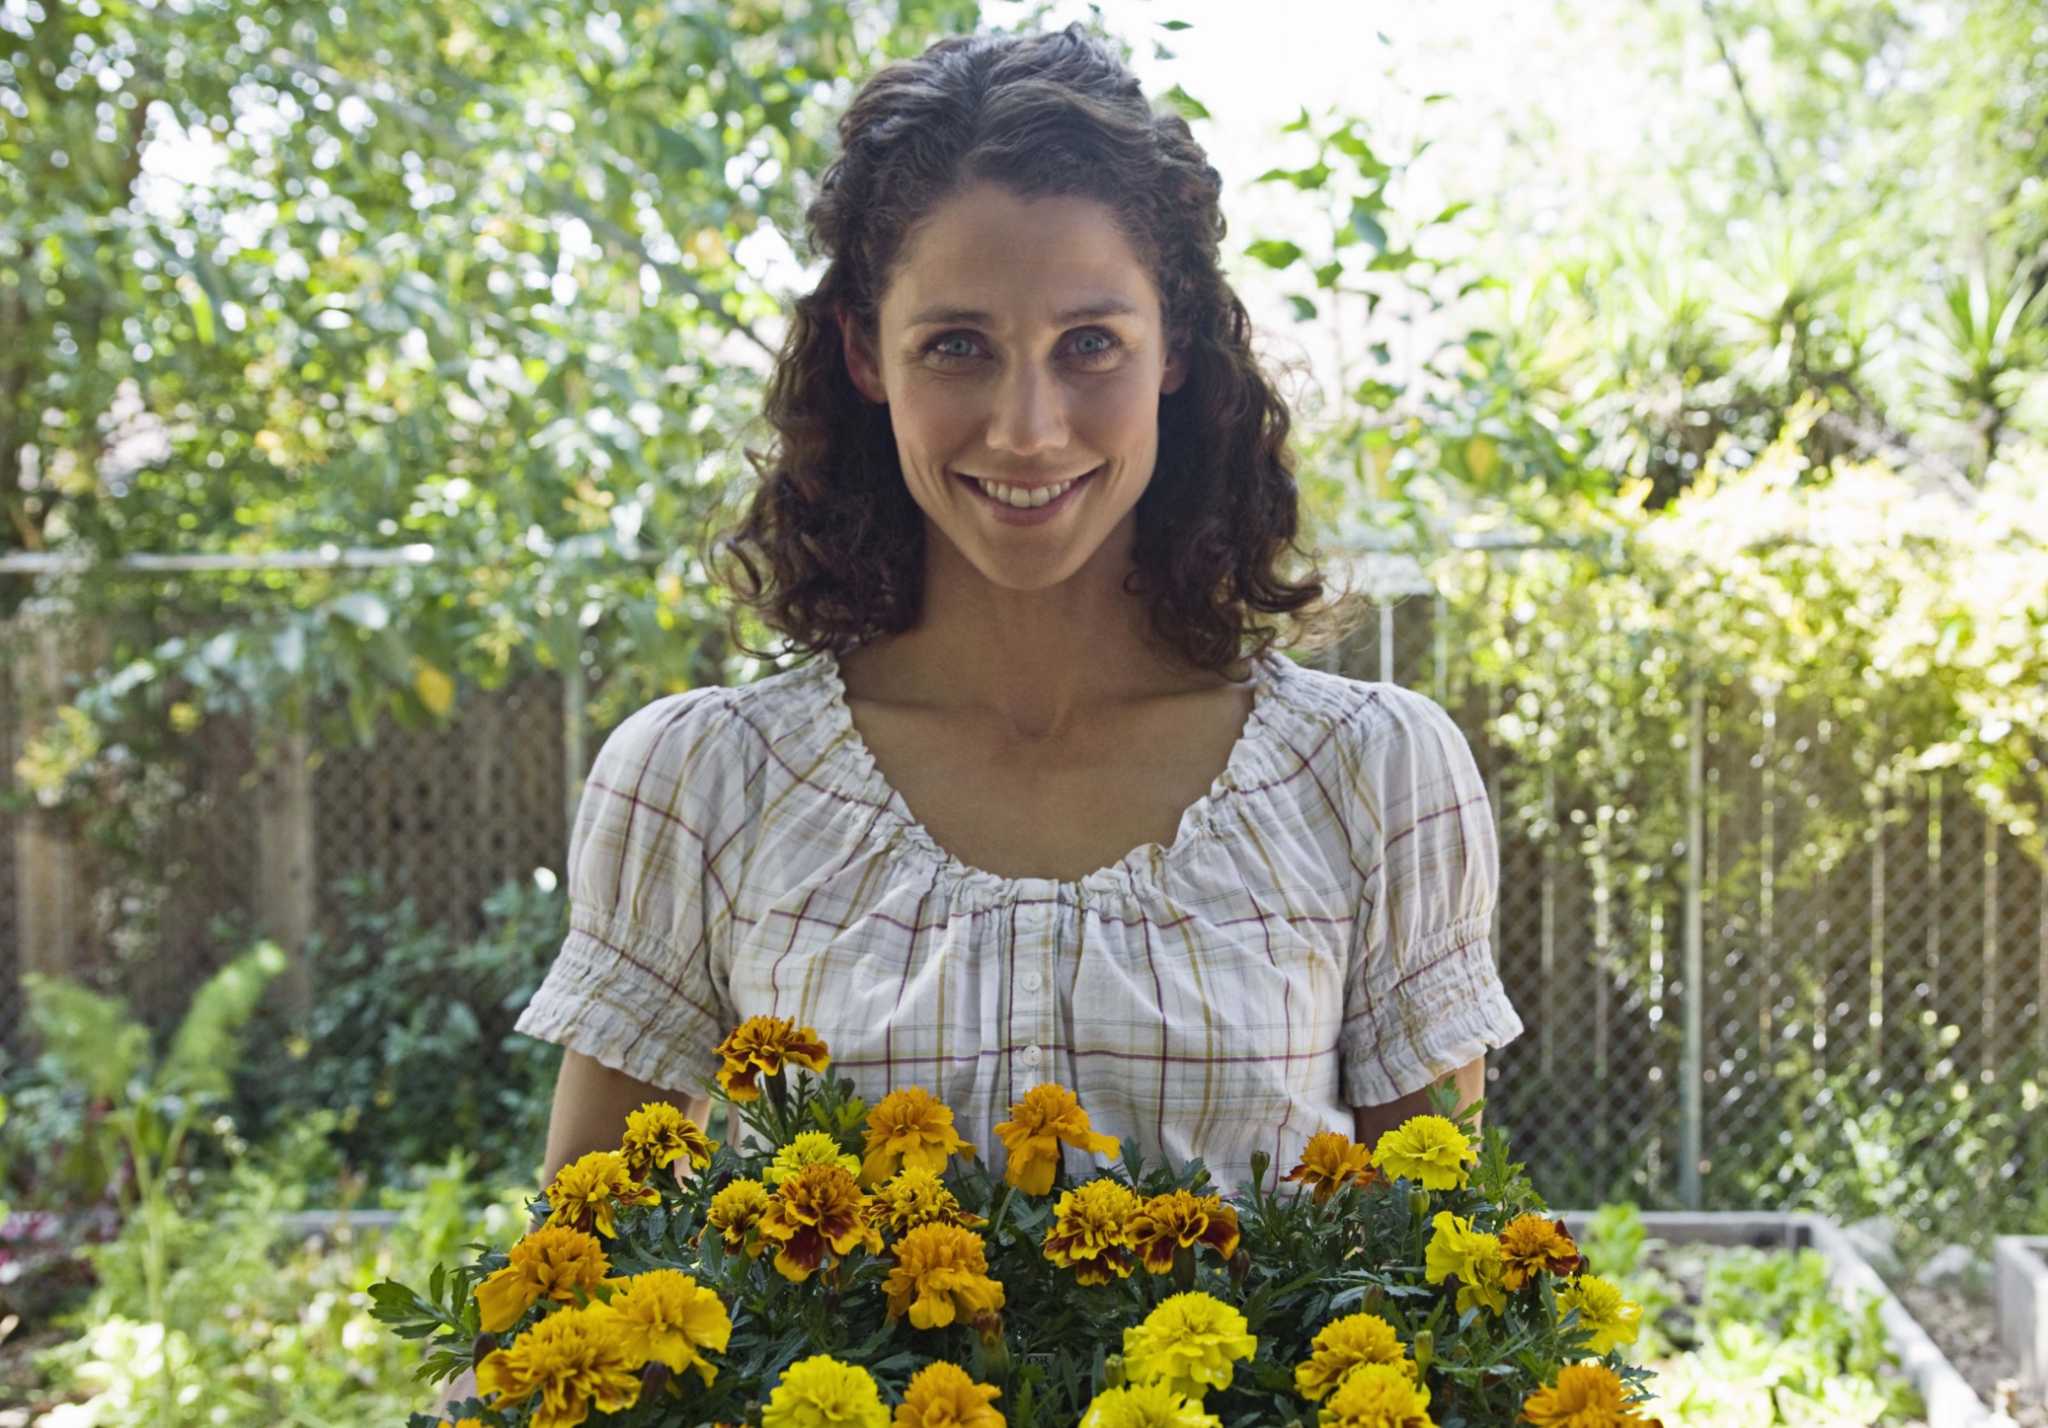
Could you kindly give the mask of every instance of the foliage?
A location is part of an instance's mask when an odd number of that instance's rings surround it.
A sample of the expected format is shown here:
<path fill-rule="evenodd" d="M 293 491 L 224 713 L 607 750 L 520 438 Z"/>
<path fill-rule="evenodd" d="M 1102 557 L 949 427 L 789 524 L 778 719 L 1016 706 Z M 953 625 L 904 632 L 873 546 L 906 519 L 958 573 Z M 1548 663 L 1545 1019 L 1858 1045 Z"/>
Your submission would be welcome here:
<path fill-rule="evenodd" d="M 506 1201 L 475 1210 L 471 1162 L 451 1158 L 419 1188 L 383 1197 L 400 1218 L 389 1230 L 354 1228 L 344 1219 L 322 1236 L 296 1241 L 279 1235 L 278 1216 L 305 1207 L 305 1186 L 322 1174 L 332 1119 L 315 1113 L 259 1151 L 237 1158 L 225 1182 L 200 1205 L 177 1211 L 162 1228 L 169 1268 L 161 1318 L 139 1317 L 152 1251 L 137 1221 L 116 1241 L 92 1252 L 101 1287 L 70 1318 L 77 1337 L 39 1358 L 53 1397 L 69 1401 L 40 1420 L 57 1428 L 145 1428 L 395 1421 L 417 1402 L 410 1347 L 377 1324 L 370 1313 L 369 1286 L 394 1274 L 415 1274 L 474 1238 L 503 1241 L 517 1224 L 517 1204 Z"/>
<path fill-rule="evenodd" d="M 398 1282 L 377 1286 L 378 1316 L 429 1349 L 422 1375 L 443 1378 L 477 1365 L 489 1392 L 490 1354 L 507 1355 L 556 1314 L 586 1314 L 648 1272 L 679 1268 L 717 1295 L 731 1332 L 716 1335 L 710 1382 L 678 1378 L 681 1397 L 591 1422 L 758 1422 L 762 1403 L 793 1362 L 820 1353 L 866 1370 L 894 1400 L 915 1369 L 930 1361 L 954 1362 L 1000 1390 L 1000 1412 L 1017 1427 L 1076 1422 L 1096 1395 L 1144 1372 L 1129 1330 L 1175 1292 L 1203 1294 L 1241 1314 L 1257 1348 L 1201 1405 L 1226 1422 L 1281 1422 L 1303 1415 L 1295 1373 L 1324 1324 L 1358 1311 L 1388 1323 L 1429 1394 L 1429 1414 L 1446 1428 L 1499 1421 L 1568 1364 L 1586 1359 L 1592 1326 L 1558 1300 L 1578 1262 L 1568 1238 L 1556 1242 L 1563 1257 L 1515 1291 L 1499 1290 L 1499 1242 L 1491 1268 L 1444 1272 L 1437 1264 L 1452 1219 L 1484 1237 L 1545 1208 L 1496 1126 L 1476 1137 L 1451 1088 L 1433 1089 L 1434 1110 L 1382 1138 L 1363 1189 L 1348 1174 L 1322 1199 L 1283 1185 L 1261 1153 L 1248 1191 L 1203 1212 L 1213 1239 L 1189 1230 L 1156 1266 L 1140 1260 L 1129 1275 L 1085 1285 L 1044 1248 L 1070 1203 L 1064 1162 L 1046 1170 L 1051 1193 L 1034 1193 L 1015 1148 L 1000 1179 L 976 1153 L 946 1158 L 942 1177 L 1001 1291 L 997 1309 L 949 1313 L 930 1327 L 914 1327 L 894 1286 L 916 1228 L 890 1223 L 883 1205 L 897 1182 L 893 1166 L 863 1166 L 860 1194 L 850 1169 L 886 1141 L 850 1081 L 784 1072 L 775 1060 L 745 1101 L 723 1072 L 712 1096 L 744 1125 L 743 1144 L 706 1147 L 693 1172 L 659 1168 L 631 1120 L 619 1152 L 598 1152 L 567 1168 L 532 1206 L 537 1234 L 559 1225 L 601 1236 L 605 1281 L 554 1304 L 534 1289 L 511 1321 L 489 1324 L 484 1302 L 496 1284 L 528 1282 L 512 1251 L 436 1269 L 425 1294 Z M 778 1206 L 796 1186 L 777 1177 L 804 1134 L 818 1142 L 803 1160 L 826 1172 L 832 1155 L 847 1156 L 841 1176 L 856 1225 L 875 1229 L 874 1243 L 785 1265 L 759 1219 L 734 1243 L 706 1218 L 717 1193 L 743 1180 L 774 1186 Z M 1132 1211 L 1156 1197 L 1213 1193 L 1203 1163 L 1149 1165 L 1128 1138 L 1115 1167 L 1094 1177 L 1130 1187 Z M 1441 1185 L 1428 1189 L 1391 1147 L 1428 1123 L 1445 1144 Z M 490 1422 L 528 1422 L 531 1406 L 496 1395 L 454 1410 Z M 591 1201 L 569 1186 L 608 1161 L 629 1179 Z M 1611 1347 L 1597 1361 L 1630 1386 L 1642 1377 Z M 1501 1292 L 1497 1306 L 1464 1302 L 1473 1291 L 1460 1273 Z M 1085 1110 L 1061 1134 L 1087 1135 Z M 580 1209 L 602 1204 L 613 1225 Z M 823 1049 L 807 1028 L 795 1040 Z M 1221 1244 L 1224 1214 L 1237 1231 Z M 693 1125 L 669 1143 L 687 1146 Z"/>
<path fill-rule="evenodd" d="M 567 930 L 567 902 L 549 882 L 506 882 L 483 903 L 484 930 L 469 940 L 421 923 L 410 898 L 392 904 L 381 875 L 374 873 L 343 880 L 343 931 L 334 938 L 314 937 L 304 954 L 318 995 L 302 1015 L 276 1005 L 266 1010 L 255 1046 L 237 1078 L 237 1121 L 250 1139 L 266 1138 L 318 1106 L 337 1113 L 335 1149 L 349 1171 L 379 1185 L 399 1183 L 418 1166 L 436 1162 L 452 1144 L 471 1148 L 481 1183 L 534 1181 L 561 1049 L 514 1033 L 513 1024 L 548 970 Z"/>
<path fill-rule="evenodd" d="M 1833 1288 L 1826 1259 L 1817 1250 L 1775 1251 L 1745 1247 L 1670 1246 L 1648 1239 L 1634 1204 L 1602 1206 L 1581 1239 L 1589 1260 L 1622 1283 L 1624 1292 L 1646 1306 L 1640 1353 L 1656 1370 L 1653 1411 L 1671 1428 L 1731 1428 L 1776 1424 L 1904 1422 L 1922 1413 L 1919 1395 L 1898 1373 L 1874 1295 L 1846 1307 Z M 1688 1305 L 1678 1279 L 1700 1275 L 1699 1303 Z M 1651 1244 L 1666 1252 L 1664 1269 L 1641 1258 Z"/>

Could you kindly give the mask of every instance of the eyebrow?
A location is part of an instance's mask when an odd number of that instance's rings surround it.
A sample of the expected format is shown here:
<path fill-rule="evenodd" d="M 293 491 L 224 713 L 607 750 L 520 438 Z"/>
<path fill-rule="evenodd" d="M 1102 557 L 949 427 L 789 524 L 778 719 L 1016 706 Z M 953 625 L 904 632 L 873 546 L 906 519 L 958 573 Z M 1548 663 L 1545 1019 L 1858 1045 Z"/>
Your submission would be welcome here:
<path fill-rule="evenodd" d="M 1139 308 L 1122 298 L 1107 298 L 1055 314 L 1055 321 L 1062 325 L 1111 317 L 1137 314 Z M 993 321 L 991 314 L 981 310 L 947 306 L 933 306 L 918 312 L 909 319 L 911 326 L 946 323 L 988 324 Z"/>

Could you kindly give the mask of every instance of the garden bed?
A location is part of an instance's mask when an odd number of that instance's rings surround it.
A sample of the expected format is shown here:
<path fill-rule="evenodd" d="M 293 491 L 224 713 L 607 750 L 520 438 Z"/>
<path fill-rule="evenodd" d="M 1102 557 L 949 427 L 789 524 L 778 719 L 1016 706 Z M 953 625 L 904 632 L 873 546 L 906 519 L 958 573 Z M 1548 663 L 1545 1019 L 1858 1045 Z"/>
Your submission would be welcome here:
<path fill-rule="evenodd" d="M 1882 1280 L 1832 1220 L 1812 1214 L 1645 1212 L 1638 1217 L 1646 1235 L 1635 1272 L 1672 1285 L 1677 1292 L 1656 1318 L 1662 1335 L 1683 1345 L 1694 1340 L 1704 1324 L 1698 1321 L 1711 1265 L 1728 1252 L 1815 1252 L 1824 1264 L 1828 1290 L 1836 1302 L 1846 1305 L 1874 1301 L 1885 1344 L 1898 1360 L 1897 1372 L 1920 1396 L 1924 1410 L 1916 1416 L 1892 1409 L 1870 1415 L 1870 1422 L 1889 1428 L 1913 1428 L 1930 1424 L 1945 1428 L 1992 1428 L 2000 1423 L 1929 1332 Z M 1753 1354 L 1755 1360 L 1725 1374 L 1773 1381 L 1788 1368 L 1769 1342 L 1736 1335 L 1732 1344 L 1716 1344 L 1715 1353 Z M 1659 1371 L 1661 1390 L 1675 1395 L 1685 1392 L 1687 1354 L 1644 1353 L 1645 1365 Z M 1584 1212 L 1558 1211 L 1572 1233 L 1584 1243 L 1590 1217 Z M 1666 1422 L 1736 1422 L 1736 1418 L 1691 1418 L 1675 1413 Z M 1839 1390 L 1849 1394 L 1855 1374 L 1844 1374 Z M 1645 1334 L 1645 1348 L 1659 1349 L 1658 1336 Z M 1594 1272 L 1607 1273 L 1598 1254 L 1594 1254 Z"/>

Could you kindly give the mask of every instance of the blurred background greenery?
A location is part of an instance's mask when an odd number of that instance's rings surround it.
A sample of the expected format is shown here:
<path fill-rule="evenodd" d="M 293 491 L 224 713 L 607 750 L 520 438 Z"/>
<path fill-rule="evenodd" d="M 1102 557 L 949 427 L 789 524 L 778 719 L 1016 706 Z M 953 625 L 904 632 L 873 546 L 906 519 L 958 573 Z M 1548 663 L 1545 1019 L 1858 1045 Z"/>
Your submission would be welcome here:
<path fill-rule="evenodd" d="M 1454 710 L 1487 771 L 1504 840 L 1498 956 L 1530 1033 L 1492 1058 L 1493 1108 L 1554 1203 L 1809 1209 L 1893 1221 L 1905 1254 L 2047 1224 L 2048 781 L 2048 19 L 2031 0 L 1692 0 L 1424 7 L 894 0 L 674 4 L 3 0 L 0 33 L 0 820 L 0 1200 L 0 1343 L 62 1344 L 65 1393 L 110 1423 L 187 1421 L 91 1367 L 143 1356 L 236 1387 L 219 1422 L 278 1422 L 283 1381 L 333 1334 L 340 1416 L 404 1398 L 397 1353 L 355 1304 L 369 1281 L 346 1243 L 251 1285 L 281 1209 L 385 1205 L 403 1279 L 534 1175 L 555 1053 L 509 1032 L 561 937 L 560 867 L 577 783 L 603 733 L 652 696 L 768 672 L 725 648 L 725 597 L 693 559 L 698 533 L 742 496 L 782 306 L 810 277 L 799 221 L 842 103 L 874 66 L 950 32 L 1084 19 L 1122 46 L 1154 95 L 1182 110 L 1226 176 L 1230 266 L 1298 413 L 1300 477 L 1315 539 L 1369 613 L 1332 667 L 1422 687 Z M 179 1078 L 181 1035 L 220 1073 Z M 233 984 L 194 1032 L 195 990 Z"/>

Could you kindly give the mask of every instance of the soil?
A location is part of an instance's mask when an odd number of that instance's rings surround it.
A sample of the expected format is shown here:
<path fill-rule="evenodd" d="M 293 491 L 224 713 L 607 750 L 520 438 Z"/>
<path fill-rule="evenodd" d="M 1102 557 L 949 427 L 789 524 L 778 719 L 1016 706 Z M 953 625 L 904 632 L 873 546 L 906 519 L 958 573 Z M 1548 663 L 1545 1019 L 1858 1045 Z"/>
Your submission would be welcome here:
<path fill-rule="evenodd" d="M 1906 1280 L 1888 1286 L 1989 1409 L 2007 1415 L 2008 1423 L 2000 1428 L 2048 1428 L 2048 1400 L 2040 1392 L 2022 1392 L 2017 1359 L 1999 1344 L 1993 1296 L 1971 1285 L 1944 1284 L 1925 1288 Z"/>

